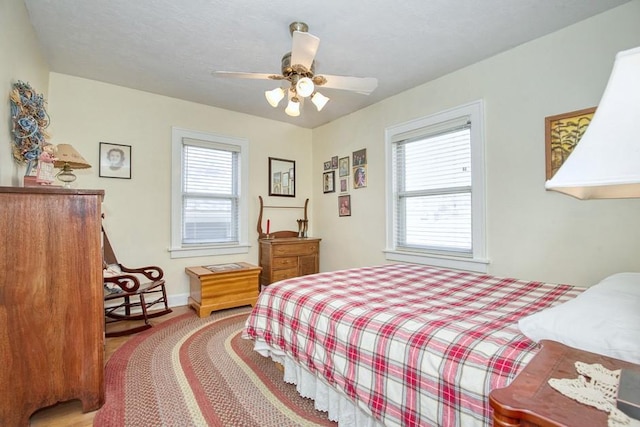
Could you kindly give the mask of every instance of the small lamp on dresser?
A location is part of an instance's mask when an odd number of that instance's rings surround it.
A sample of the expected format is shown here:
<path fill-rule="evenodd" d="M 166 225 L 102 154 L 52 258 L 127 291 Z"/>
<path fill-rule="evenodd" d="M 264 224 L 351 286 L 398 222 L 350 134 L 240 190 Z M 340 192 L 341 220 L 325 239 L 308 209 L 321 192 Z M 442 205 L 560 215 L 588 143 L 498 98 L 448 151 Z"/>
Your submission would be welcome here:
<path fill-rule="evenodd" d="M 64 187 L 69 188 L 71 183 L 76 180 L 76 176 L 73 172 L 73 169 L 84 169 L 92 167 L 75 149 L 71 144 L 57 144 L 56 160 L 54 162 L 54 167 L 62 170 L 56 175 L 57 179 L 64 183 Z"/>

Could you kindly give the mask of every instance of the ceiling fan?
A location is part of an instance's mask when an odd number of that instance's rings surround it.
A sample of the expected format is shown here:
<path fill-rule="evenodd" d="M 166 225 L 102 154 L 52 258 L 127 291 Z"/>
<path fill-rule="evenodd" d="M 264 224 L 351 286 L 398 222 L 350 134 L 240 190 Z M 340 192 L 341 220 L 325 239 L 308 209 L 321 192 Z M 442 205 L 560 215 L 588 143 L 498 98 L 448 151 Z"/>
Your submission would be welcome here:
<path fill-rule="evenodd" d="M 300 105 L 305 98 L 309 98 L 319 112 L 330 99 L 317 91 L 317 87 L 322 87 L 355 92 L 360 94 L 369 95 L 377 86 L 377 78 L 328 75 L 315 75 L 315 57 L 320 41 L 318 37 L 308 33 L 308 25 L 302 22 L 294 22 L 289 25 L 289 29 L 292 36 L 292 51 L 287 53 L 282 58 L 281 74 L 252 73 L 246 72 L 214 71 L 212 75 L 220 77 L 255 79 L 283 80 L 289 82 L 289 87 L 280 87 L 265 92 L 265 96 L 270 105 L 277 107 L 281 100 L 288 94 L 288 104 L 285 111 L 289 116 L 300 116 Z"/>

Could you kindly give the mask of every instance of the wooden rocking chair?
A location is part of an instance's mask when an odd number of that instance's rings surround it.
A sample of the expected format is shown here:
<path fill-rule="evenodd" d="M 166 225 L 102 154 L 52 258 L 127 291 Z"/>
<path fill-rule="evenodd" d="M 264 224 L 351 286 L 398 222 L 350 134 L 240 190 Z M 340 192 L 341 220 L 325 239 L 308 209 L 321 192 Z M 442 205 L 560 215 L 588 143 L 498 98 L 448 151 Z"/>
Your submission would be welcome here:
<path fill-rule="evenodd" d="M 136 322 L 136 325 L 115 331 L 109 331 L 105 333 L 106 337 L 115 337 L 139 332 L 151 328 L 150 319 L 173 312 L 168 306 L 163 271 L 160 267 L 150 266 L 135 268 L 126 267 L 119 263 L 103 227 L 103 256 L 105 319 L 105 325 L 117 322 L 126 321 Z M 164 308 L 152 311 L 149 310 L 158 303 Z M 143 324 L 139 324 L 141 320 Z"/>

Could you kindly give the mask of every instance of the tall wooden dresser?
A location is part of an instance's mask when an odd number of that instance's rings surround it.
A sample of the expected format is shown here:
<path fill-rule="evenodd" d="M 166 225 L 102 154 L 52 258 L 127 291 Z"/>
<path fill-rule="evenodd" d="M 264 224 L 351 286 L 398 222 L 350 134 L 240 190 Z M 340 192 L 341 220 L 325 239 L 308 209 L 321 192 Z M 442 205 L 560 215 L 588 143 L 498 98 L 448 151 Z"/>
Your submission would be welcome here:
<path fill-rule="evenodd" d="M 260 284 L 265 286 L 275 282 L 289 278 L 312 274 L 319 272 L 319 243 L 321 239 L 315 238 L 302 238 L 293 237 L 289 238 L 275 238 L 271 239 L 263 238 L 259 239 L 259 259 L 262 270 L 260 277 Z"/>
<path fill-rule="evenodd" d="M 80 399 L 85 412 L 98 409 L 104 402 L 104 329 L 101 236 L 101 204 L 105 193 L 100 190 L 78 190 L 44 187 L 0 187 L 0 321 L 0 426 L 28 426 L 31 414 L 37 409 L 67 400 Z"/>

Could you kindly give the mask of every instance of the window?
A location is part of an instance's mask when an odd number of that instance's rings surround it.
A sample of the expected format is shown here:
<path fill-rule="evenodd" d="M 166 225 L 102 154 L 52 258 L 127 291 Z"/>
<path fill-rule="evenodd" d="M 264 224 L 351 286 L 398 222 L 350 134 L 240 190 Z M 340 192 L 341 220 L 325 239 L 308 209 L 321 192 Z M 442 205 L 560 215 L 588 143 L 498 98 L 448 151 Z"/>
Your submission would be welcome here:
<path fill-rule="evenodd" d="M 386 129 L 387 183 L 387 243 L 386 256 L 388 260 L 421 263 L 444 267 L 486 272 L 484 176 L 484 157 L 482 123 L 482 103 L 479 101 Z"/>
<path fill-rule="evenodd" d="M 172 258 L 240 253 L 248 253 L 247 234 L 247 203 L 246 199 L 248 176 L 248 144 L 246 140 L 181 129 L 172 128 Z"/>

